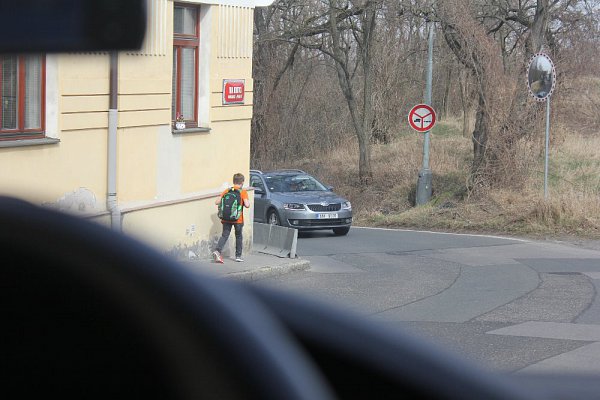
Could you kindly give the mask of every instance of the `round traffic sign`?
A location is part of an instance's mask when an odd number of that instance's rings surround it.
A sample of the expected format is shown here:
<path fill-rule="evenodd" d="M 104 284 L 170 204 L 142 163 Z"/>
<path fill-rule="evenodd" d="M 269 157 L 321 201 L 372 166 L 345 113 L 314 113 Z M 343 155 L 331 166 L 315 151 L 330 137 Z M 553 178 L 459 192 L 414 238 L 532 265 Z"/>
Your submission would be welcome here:
<path fill-rule="evenodd" d="M 432 129 L 436 122 L 436 115 L 434 109 L 428 105 L 424 104 L 418 104 L 412 108 L 408 116 L 409 123 L 412 128 L 419 132 L 424 132 L 428 131 Z"/>

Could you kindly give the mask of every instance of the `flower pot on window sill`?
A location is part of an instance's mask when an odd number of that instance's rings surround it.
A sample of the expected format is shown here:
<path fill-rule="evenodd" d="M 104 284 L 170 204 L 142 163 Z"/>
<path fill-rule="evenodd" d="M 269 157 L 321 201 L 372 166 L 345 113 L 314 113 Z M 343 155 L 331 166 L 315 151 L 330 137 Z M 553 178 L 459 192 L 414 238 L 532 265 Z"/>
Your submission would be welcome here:
<path fill-rule="evenodd" d="M 178 130 L 182 130 L 186 128 L 186 126 L 185 122 L 176 122 L 175 127 Z"/>

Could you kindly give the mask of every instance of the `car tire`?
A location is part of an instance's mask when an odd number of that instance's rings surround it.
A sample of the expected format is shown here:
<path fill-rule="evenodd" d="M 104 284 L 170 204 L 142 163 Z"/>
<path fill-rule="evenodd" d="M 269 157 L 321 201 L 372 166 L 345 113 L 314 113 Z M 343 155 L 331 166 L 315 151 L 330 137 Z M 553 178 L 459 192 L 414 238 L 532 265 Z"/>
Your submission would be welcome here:
<path fill-rule="evenodd" d="M 272 209 L 268 211 L 267 218 L 267 223 L 273 225 L 281 225 L 281 221 L 278 214 L 276 210 Z"/>
<path fill-rule="evenodd" d="M 348 227 L 345 227 L 333 228 L 333 231 L 336 236 L 343 236 L 347 235 L 350 229 L 349 225 Z"/>

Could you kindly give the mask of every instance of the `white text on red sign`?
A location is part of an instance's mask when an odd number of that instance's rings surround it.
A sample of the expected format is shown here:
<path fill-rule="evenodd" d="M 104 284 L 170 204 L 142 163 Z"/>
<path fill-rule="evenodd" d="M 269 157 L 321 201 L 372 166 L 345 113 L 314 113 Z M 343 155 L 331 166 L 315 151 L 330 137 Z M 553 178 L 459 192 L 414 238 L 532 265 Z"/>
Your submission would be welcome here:
<path fill-rule="evenodd" d="M 234 104 L 244 104 L 245 84 L 244 80 L 223 80 L 223 105 Z"/>

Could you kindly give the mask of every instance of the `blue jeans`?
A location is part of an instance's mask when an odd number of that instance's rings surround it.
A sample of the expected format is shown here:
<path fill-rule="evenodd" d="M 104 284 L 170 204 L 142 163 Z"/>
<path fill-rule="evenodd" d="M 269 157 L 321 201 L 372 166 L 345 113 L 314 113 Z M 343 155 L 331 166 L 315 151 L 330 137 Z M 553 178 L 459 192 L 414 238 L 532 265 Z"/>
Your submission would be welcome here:
<path fill-rule="evenodd" d="M 243 239 L 242 234 L 243 224 L 235 224 L 231 223 L 223 222 L 223 230 L 222 235 L 218 242 L 216 249 L 220 254 L 230 235 L 233 226 L 235 230 L 236 246 L 235 254 L 236 258 L 242 256 Z"/>

